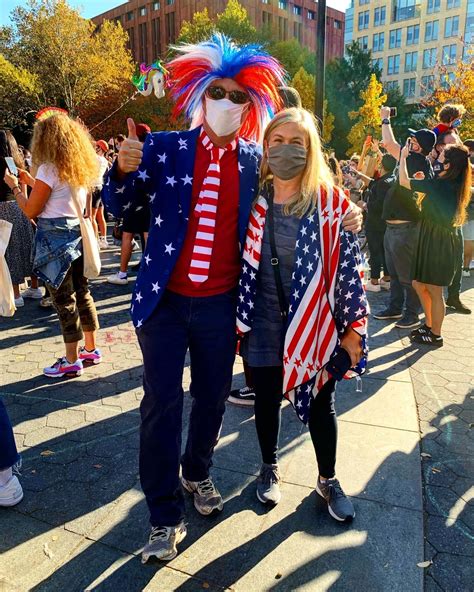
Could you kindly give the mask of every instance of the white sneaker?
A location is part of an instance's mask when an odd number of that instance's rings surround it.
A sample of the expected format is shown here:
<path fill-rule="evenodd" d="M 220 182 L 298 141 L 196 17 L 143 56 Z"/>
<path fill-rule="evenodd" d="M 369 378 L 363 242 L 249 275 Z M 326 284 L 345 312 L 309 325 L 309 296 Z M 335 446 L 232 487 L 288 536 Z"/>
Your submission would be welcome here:
<path fill-rule="evenodd" d="M 14 301 L 16 308 L 23 307 L 24 305 L 24 300 L 22 296 L 20 295 L 19 297 L 14 299 Z"/>
<path fill-rule="evenodd" d="M 8 507 L 13 506 L 19 503 L 23 498 L 23 491 L 20 483 L 16 475 L 13 475 L 9 480 L 4 486 L 0 486 L 0 506 L 4 507 Z"/>
<path fill-rule="evenodd" d="M 373 292 L 379 292 L 381 291 L 381 287 L 380 284 L 374 284 L 370 281 L 368 281 L 365 285 L 365 287 L 366 291 Z"/>
<path fill-rule="evenodd" d="M 35 288 L 29 287 L 24 291 L 22 292 L 21 296 L 24 298 L 41 299 L 43 296 L 43 291 L 41 287 Z"/>
<path fill-rule="evenodd" d="M 98 241 L 99 247 L 101 249 L 108 249 L 110 246 L 106 237 L 100 237 Z"/>
<path fill-rule="evenodd" d="M 462 273 L 462 277 L 471 277 L 471 275 L 470 270 L 463 269 Z"/>
<path fill-rule="evenodd" d="M 386 281 L 382 279 L 380 279 L 379 284 L 381 288 L 381 289 L 389 291 L 390 289 L 391 284 L 390 281 Z"/>
<path fill-rule="evenodd" d="M 107 282 L 112 284 L 119 285 L 124 285 L 128 284 L 128 276 L 122 277 L 118 274 L 121 272 L 117 272 L 117 273 L 107 277 Z"/>

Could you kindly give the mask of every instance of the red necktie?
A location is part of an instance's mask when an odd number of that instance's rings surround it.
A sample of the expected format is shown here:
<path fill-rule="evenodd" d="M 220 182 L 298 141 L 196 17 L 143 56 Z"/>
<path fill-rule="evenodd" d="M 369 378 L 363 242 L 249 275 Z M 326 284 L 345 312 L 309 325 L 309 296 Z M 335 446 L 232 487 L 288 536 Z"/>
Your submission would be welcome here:
<path fill-rule="evenodd" d="M 198 199 L 194 214 L 199 220 L 188 277 L 194 284 L 200 284 L 208 280 L 214 241 L 220 183 L 220 160 L 225 152 L 235 150 L 237 145 L 237 139 L 223 148 L 215 146 L 203 130 L 200 136 L 200 140 L 206 149 L 211 152 L 211 159 Z"/>

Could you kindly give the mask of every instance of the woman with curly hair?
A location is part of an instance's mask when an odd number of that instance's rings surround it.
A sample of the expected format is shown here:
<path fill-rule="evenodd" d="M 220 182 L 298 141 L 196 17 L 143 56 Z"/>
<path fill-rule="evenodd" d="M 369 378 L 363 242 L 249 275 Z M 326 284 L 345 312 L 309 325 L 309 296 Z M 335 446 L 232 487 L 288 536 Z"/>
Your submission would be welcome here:
<path fill-rule="evenodd" d="M 34 272 L 47 284 L 58 315 L 65 344 L 65 355 L 50 367 L 44 368 L 44 374 L 49 377 L 80 376 L 83 371 L 83 363 L 100 364 L 102 354 L 96 347 L 96 332 L 99 327 L 96 310 L 83 270 L 83 259 L 80 226 L 75 207 L 74 193 L 82 211 L 86 208 L 87 194 L 92 188 L 98 173 L 98 164 L 91 137 L 82 125 L 65 114 L 58 113 L 36 122 L 32 142 L 32 176 L 24 170 L 20 170 L 20 183 L 30 185 L 33 189 L 28 199 L 17 178 L 6 172 L 4 180 L 12 190 L 18 204 L 28 218 L 37 218 L 38 228 L 35 239 Z M 84 337 L 85 345 L 80 348 L 79 343 Z"/>

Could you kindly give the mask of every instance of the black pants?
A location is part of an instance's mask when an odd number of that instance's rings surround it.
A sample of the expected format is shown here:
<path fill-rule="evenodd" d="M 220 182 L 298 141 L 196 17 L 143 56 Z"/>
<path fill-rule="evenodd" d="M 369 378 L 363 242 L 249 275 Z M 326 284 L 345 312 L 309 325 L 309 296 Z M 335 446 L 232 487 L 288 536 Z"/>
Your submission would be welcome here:
<path fill-rule="evenodd" d="M 269 464 L 276 464 L 278 459 L 278 442 L 281 419 L 281 411 L 283 383 L 283 372 L 282 367 L 252 367 L 252 373 L 255 389 L 255 421 L 263 462 Z M 312 402 L 308 424 L 317 459 L 320 475 L 328 479 L 335 475 L 335 469 L 337 438 L 337 422 L 334 404 L 334 393 L 335 381 L 330 379 Z"/>
<path fill-rule="evenodd" d="M 462 276 L 462 272 L 464 264 L 464 241 L 462 232 L 462 228 L 457 228 L 455 243 L 456 250 L 455 255 L 456 259 L 455 266 L 455 274 L 451 283 L 448 289 L 448 298 L 455 300 L 459 299 L 461 290 Z"/>
<path fill-rule="evenodd" d="M 389 275 L 385 259 L 384 243 L 385 225 L 384 223 L 380 223 L 379 225 L 373 224 L 368 221 L 366 225 L 366 235 L 368 243 L 369 253 L 369 260 L 371 276 L 372 279 L 379 279 L 381 271 L 385 275 Z"/>

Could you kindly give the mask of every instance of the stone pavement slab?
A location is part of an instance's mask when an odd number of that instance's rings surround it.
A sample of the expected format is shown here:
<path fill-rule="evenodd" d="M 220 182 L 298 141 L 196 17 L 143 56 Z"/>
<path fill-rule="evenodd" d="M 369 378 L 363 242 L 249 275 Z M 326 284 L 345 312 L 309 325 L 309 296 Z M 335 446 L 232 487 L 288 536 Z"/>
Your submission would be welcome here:
<path fill-rule="evenodd" d="M 38 371 L 62 351 L 56 315 L 29 300 L 13 319 L 1 319 L 0 390 L 11 414 L 24 461 L 22 480 L 26 499 L 14 509 L 0 509 L 0 543 L 0 569 L 11 579 L 10 566 L 15 566 L 14 586 L 19 590 L 116 590 L 184 591 L 232 589 L 236 591 L 285 590 L 422 590 L 423 571 L 415 565 L 424 558 L 419 435 L 408 357 L 401 344 L 399 333 L 381 322 L 371 323 L 373 363 L 359 394 L 353 381 L 339 386 L 337 398 L 340 434 L 337 472 L 346 491 L 352 495 L 358 516 L 350 527 L 334 522 L 315 493 L 316 465 L 308 433 L 288 404 L 283 411 L 281 455 L 283 501 L 269 513 L 255 498 L 255 480 L 260 461 L 252 410 L 228 406 L 221 439 L 215 453 L 213 474 L 226 502 L 223 514 L 209 519 L 198 515 L 187 498 L 188 535 L 177 558 L 167 565 L 141 565 L 139 555 L 148 532 L 147 508 L 138 482 L 138 452 L 139 404 L 142 395 L 140 353 L 127 313 L 131 287 L 110 286 L 100 279 L 92 284 L 102 326 L 99 337 L 105 363 L 87 370 L 79 380 L 51 382 L 40 376 Z M 464 496 L 469 475 L 464 472 L 454 473 L 455 465 L 450 461 L 453 476 L 448 487 Z M 243 365 L 238 360 L 234 370 L 235 386 L 243 384 Z M 118 249 L 110 249 L 107 273 L 118 264 Z M 449 403 L 457 418 L 463 413 L 457 400 Z M 53 560 L 42 551 L 44 543 L 52 542 Z M 445 449 L 442 441 L 427 437 L 431 445 Z M 188 390 L 190 375 L 186 367 L 182 383 Z M 185 393 L 185 418 L 190 410 L 190 397 Z M 452 496 L 439 505 L 446 510 Z M 445 488 L 438 481 L 432 487 Z M 440 527 L 433 521 L 432 530 Z"/>

